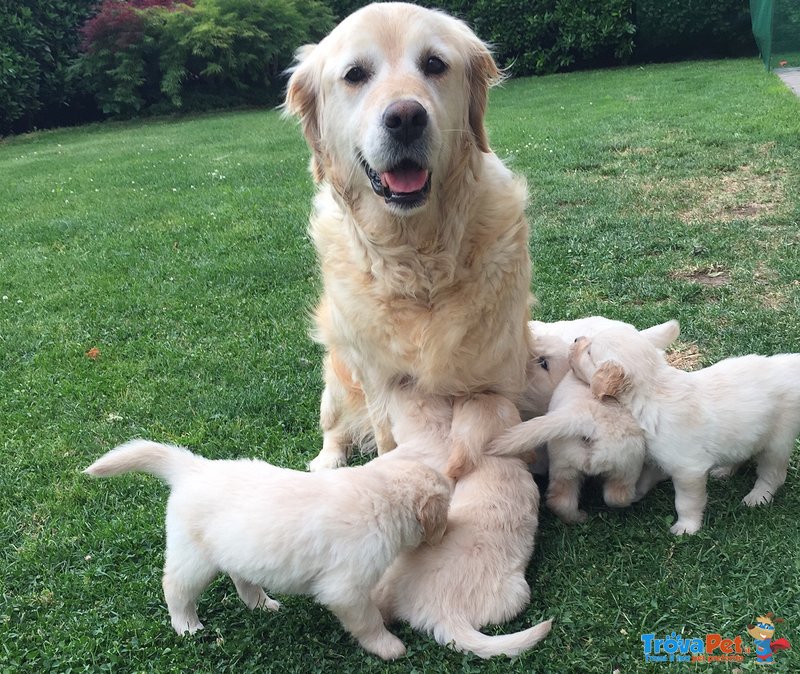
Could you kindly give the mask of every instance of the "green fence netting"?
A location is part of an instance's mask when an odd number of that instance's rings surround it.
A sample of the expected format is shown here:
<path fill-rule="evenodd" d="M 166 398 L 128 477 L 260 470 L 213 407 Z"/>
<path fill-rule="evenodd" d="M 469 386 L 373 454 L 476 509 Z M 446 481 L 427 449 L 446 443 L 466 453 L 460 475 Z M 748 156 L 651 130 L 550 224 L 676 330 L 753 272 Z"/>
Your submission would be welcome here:
<path fill-rule="evenodd" d="M 776 67 L 800 67 L 800 0 L 750 0 L 753 34 L 766 67 L 770 70 Z"/>

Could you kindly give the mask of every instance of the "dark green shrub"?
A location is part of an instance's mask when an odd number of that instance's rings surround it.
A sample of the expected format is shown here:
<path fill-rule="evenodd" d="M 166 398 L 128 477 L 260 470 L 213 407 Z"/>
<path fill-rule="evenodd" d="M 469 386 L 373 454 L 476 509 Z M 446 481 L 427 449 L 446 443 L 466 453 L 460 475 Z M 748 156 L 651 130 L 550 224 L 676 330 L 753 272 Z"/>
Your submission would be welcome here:
<path fill-rule="evenodd" d="M 328 8 L 315 0 L 260 0 L 197 0 L 194 11 L 169 14 L 162 12 L 154 16 L 154 20 L 160 22 L 159 37 L 160 68 L 162 73 L 161 90 L 174 107 L 180 107 L 188 101 L 193 108 L 204 99 L 225 98 L 231 103 L 264 103 L 277 100 L 281 89 L 280 74 L 291 63 L 295 49 L 303 43 L 320 39 L 333 26 L 333 18 Z"/>
<path fill-rule="evenodd" d="M 479 0 L 474 3 L 454 2 L 452 10 L 457 13 L 468 12 L 464 17 L 482 38 L 493 44 L 499 64 L 509 68 L 514 75 L 549 73 L 575 66 L 597 65 L 624 62 L 632 53 L 634 28 L 631 18 L 630 0 L 511 0 L 506 2 L 495 0 Z"/>
<path fill-rule="evenodd" d="M 90 13 L 95 0 L 28 0 L 15 2 L 0 2 L 0 134 L 24 130 L 58 122 L 78 120 L 79 112 L 75 110 L 75 92 L 67 79 L 67 67 L 77 54 L 79 37 L 77 30 Z"/>
<path fill-rule="evenodd" d="M 717 57 L 736 56 L 755 53 L 755 45 L 751 31 L 749 0 L 682 0 L 678 2 L 665 2 L 661 0 L 635 0 L 635 19 L 637 27 L 635 54 L 636 60 L 665 60 L 670 61 L 701 57 Z"/>

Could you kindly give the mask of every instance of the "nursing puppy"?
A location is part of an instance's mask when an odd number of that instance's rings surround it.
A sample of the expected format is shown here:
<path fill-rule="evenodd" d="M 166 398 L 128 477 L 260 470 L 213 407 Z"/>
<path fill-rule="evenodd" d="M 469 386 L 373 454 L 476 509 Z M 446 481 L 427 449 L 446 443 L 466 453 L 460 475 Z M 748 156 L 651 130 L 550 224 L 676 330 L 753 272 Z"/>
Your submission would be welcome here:
<path fill-rule="evenodd" d="M 586 521 L 588 514 L 579 508 L 580 491 L 586 476 L 602 476 L 604 500 L 610 507 L 625 507 L 634 500 L 637 481 L 642 471 L 645 457 L 645 442 L 643 433 L 630 413 L 615 400 L 596 400 L 588 387 L 570 371 L 555 390 L 547 414 L 533 419 L 510 429 L 493 441 L 487 449 L 487 454 L 525 456 L 546 443 L 547 449 L 549 481 L 546 496 L 547 506 L 565 523 L 580 523 Z"/>
<path fill-rule="evenodd" d="M 325 347 L 324 388 L 321 403 L 322 450 L 309 466 L 313 470 L 345 465 L 351 446 L 374 439 L 379 455 L 395 447 L 387 407 L 396 388 L 411 385 L 421 398 L 435 396 L 467 402 L 455 407 L 454 430 L 524 391 L 529 339 L 530 268 L 525 182 L 512 174 L 489 148 L 484 119 L 489 86 L 502 78 L 488 49 L 465 24 L 441 12 L 409 4 L 392 2 L 369 5 L 348 16 L 321 43 L 300 49 L 290 76 L 284 110 L 297 117 L 312 153 L 311 170 L 318 187 L 309 229 L 321 267 L 323 292 L 315 313 L 315 339 Z M 454 445 L 450 472 L 457 476 L 483 449 L 468 435 L 456 432 L 460 444 Z"/>
<path fill-rule="evenodd" d="M 373 595 L 386 621 L 404 620 L 416 629 L 431 634 L 438 643 L 487 658 L 497 655 L 513 656 L 534 646 L 549 633 L 552 621 L 548 620 L 517 633 L 495 636 L 485 635 L 478 630 L 485 625 L 505 622 L 517 616 L 530 602 L 530 590 L 525 575 L 533 549 L 538 520 L 539 491 L 524 463 L 519 458 L 482 456 L 478 460 L 474 470 L 455 484 L 445 534 L 440 544 L 402 551 L 376 587 Z M 452 419 L 459 411 L 439 397 L 422 402 L 413 399 L 398 402 L 406 408 L 393 416 L 403 420 L 392 427 L 399 444 L 394 451 L 373 461 L 390 465 L 395 461 L 409 459 L 423 461 L 442 471 L 447 463 Z M 482 443 L 520 419 L 511 402 L 460 427 L 457 432 L 469 434 Z"/>
<path fill-rule="evenodd" d="M 555 389 L 546 415 L 537 417 L 509 429 L 493 441 L 487 449 L 487 454 L 527 456 L 546 443 L 549 479 L 546 500 L 548 506 L 559 518 L 568 523 L 579 523 L 587 520 L 587 514 L 579 508 L 580 492 L 585 476 L 601 476 L 604 481 L 604 500 L 610 507 L 625 507 L 635 499 L 637 481 L 643 469 L 645 454 L 644 434 L 628 410 L 613 399 L 597 400 L 587 385 L 568 372 Z M 534 322 L 535 333 L 546 336 L 562 335 L 568 339 L 581 332 L 593 334 L 611 326 L 633 328 L 629 324 L 600 317 L 553 323 Z M 679 325 L 671 321 L 644 330 L 640 333 L 659 349 L 666 348 L 678 335 Z"/>
<path fill-rule="evenodd" d="M 263 587 L 279 593 L 308 594 L 329 608 L 365 649 L 384 659 L 394 659 L 406 653 L 403 643 L 386 629 L 379 611 L 369 594 L 373 587 L 401 550 L 425 542 L 438 543 L 444 532 L 450 492 L 447 482 L 437 472 L 420 463 L 401 461 L 391 465 L 374 463 L 365 466 L 314 474 L 280 468 L 255 460 L 212 461 L 197 456 L 185 449 L 136 439 L 107 453 L 83 472 L 102 478 L 133 471 L 149 472 L 167 482 L 171 488 L 166 517 L 167 536 L 163 588 L 173 628 L 180 634 L 203 629 L 196 612 L 196 599 L 220 571 L 229 574 L 241 599 L 250 608 L 278 609 L 280 605 L 266 594 Z"/>
<path fill-rule="evenodd" d="M 661 353 L 646 339 L 630 329 L 614 328 L 577 342 L 572 354 L 572 366 L 576 376 L 589 383 L 595 396 L 601 399 L 607 396 L 615 398 L 628 408 L 645 433 L 648 456 L 673 480 L 677 520 L 670 530 L 675 534 L 692 534 L 700 529 L 707 499 L 706 481 L 709 471 L 733 466 L 751 457 L 757 459 L 757 479 L 753 489 L 742 499 L 749 507 L 769 502 L 785 479 L 790 454 L 800 430 L 800 354 L 785 354 L 768 357 L 753 355 L 727 359 L 701 370 L 686 372 L 669 366 Z"/>

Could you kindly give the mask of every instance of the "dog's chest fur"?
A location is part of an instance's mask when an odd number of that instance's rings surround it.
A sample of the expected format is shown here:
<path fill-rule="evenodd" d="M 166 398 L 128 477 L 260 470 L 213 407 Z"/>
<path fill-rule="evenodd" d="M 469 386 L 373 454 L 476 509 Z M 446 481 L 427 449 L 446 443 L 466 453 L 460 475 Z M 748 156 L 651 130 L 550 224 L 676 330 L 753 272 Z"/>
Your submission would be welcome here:
<path fill-rule="evenodd" d="M 409 377 L 426 392 L 453 395 L 489 389 L 515 396 L 525 387 L 524 373 L 528 350 L 527 318 L 530 275 L 526 225 L 520 204 L 524 203 L 524 199 L 511 199 L 519 212 L 515 218 L 488 213 L 460 213 L 454 209 L 455 222 L 440 221 L 434 231 L 401 233 L 377 243 L 351 215 L 339 211 L 337 218 L 329 215 L 312 220 L 311 234 L 320 255 L 325 292 L 317 312 L 317 339 L 340 354 L 361 380 L 374 376 L 383 381 Z M 509 222 L 504 231 L 496 231 L 495 222 Z"/>

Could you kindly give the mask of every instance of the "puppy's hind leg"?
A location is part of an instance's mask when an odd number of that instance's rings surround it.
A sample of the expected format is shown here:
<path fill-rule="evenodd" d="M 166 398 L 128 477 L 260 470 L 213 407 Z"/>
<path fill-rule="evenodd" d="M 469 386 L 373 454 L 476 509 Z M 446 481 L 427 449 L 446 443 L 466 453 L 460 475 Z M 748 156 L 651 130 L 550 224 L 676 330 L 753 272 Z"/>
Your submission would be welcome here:
<path fill-rule="evenodd" d="M 364 649 L 386 660 L 392 660 L 403 656 L 406 651 L 404 644 L 399 639 L 386 629 L 380 612 L 376 604 L 372 602 L 368 596 L 354 597 L 355 603 L 327 603 L 328 607 L 337 617 L 348 632 L 354 636 Z"/>
<path fill-rule="evenodd" d="M 168 546 L 167 555 L 162 582 L 163 589 L 173 629 L 180 635 L 187 632 L 191 634 L 203 628 L 196 611 L 196 599 L 219 572 L 190 549 L 187 556 L 178 551 L 171 551 Z"/>
<path fill-rule="evenodd" d="M 672 478 L 675 491 L 675 503 L 678 519 L 670 530 L 674 535 L 689 534 L 694 534 L 701 528 L 703 515 L 707 500 L 706 483 L 706 475 L 673 475 Z"/>
<path fill-rule="evenodd" d="M 261 587 L 232 574 L 230 576 L 233 581 L 239 596 L 248 608 L 253 609 L 261 608 L 273 611 L 278 611 L 281 606 L 279 602 L 270 598 Z"/>
<path fill-rule="evenodd" d="M 774 442 L 757 457 L 757 479 L 753 488 L 743 499 L 743 503 L 751 507 L 763 504 L 769 503 L 778 489 L 784 484 L 789 463 L 789 457 L 794 444 L 794 436 L 787 442 Z"/>
<path fill-rule="evenodd" d="M 583 473 L 572 468 L 566 468 L 554 469 L 551 463 L 549 482 L 546 494 L 546 501 L 548 508 L 554 512 L 562 521 L 569 524 L 582 523 L 588 519 L 587 513 L 579 509 L 579 496 L 584 477 Z"/>

